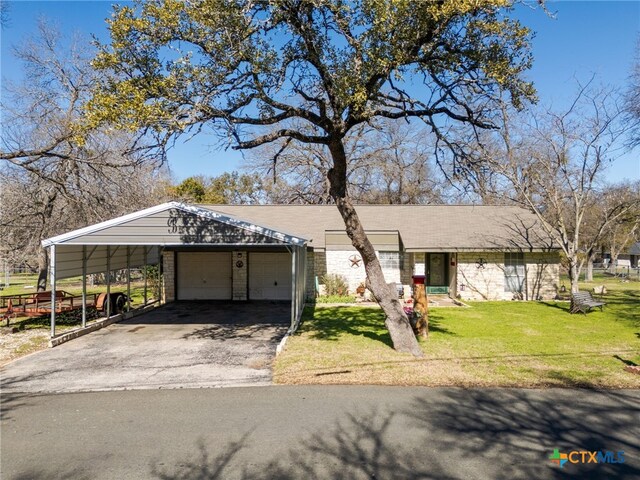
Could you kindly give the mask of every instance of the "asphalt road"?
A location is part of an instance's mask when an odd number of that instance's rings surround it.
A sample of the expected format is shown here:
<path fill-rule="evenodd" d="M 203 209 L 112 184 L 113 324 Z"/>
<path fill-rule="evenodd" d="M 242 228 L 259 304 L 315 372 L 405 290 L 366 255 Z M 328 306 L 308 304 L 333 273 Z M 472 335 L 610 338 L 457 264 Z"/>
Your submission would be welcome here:
<path fill-rule="evenodd" d="M 598 478 L 640 479 L 640 391 L 534 390 L 489 389 L 480 390 L 338 386 L 301 386 L 176 390 L 142 390 L 48 395 L 44 396 L 3 395 L 1 429 L 1 478 L 5 480 L 72 479 L 303 479 L 522 479 Z M 548 459 L 555 448 L 566 453 L 572 450 L 625 452 L 623 464 L 565 464 L 562 470 Z"/>

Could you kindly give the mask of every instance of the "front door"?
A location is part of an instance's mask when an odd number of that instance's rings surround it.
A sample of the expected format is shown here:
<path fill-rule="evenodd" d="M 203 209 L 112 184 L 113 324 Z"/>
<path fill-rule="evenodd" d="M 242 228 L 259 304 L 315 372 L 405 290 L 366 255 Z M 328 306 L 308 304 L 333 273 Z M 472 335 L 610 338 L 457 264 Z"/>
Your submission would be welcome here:
<path fill-rule="evenodd" d="M 427 256 L 427 273 L 426 278 L 427 286 L 447 286 L 446 263 L 446 253 L 429 253 Z"/>

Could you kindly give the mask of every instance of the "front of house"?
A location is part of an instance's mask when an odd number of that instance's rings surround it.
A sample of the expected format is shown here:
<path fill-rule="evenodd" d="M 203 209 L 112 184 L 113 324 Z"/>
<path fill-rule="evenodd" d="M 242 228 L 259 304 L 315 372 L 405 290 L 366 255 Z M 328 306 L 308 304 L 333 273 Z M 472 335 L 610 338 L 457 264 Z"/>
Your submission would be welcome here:
<path fill-rule="evenodd" d="M 247 301 L 251 300 L 292 301 L 292 325 L 300 318 L 304 301 L 323 293 L 323 277 L 328 274 L 344 275 L 352 294 L 366 279 L 364 264 L 349 240 L 337 208 L 330 205 L 193 205 L 170 202 L 45 240 L 42 244 L 51 250 L 51 284 L 55 290 L 55 279 L 153 264 L 161 265 L 163 302 L 199 300 Z M 376 249 L 387 282 L 397 284 L 408 296 L 414 276 L 422 276 L 428 292 L 468 300 L 550 299 L 556 295 L 559 281 L 559 252 L 547 239 L 535 215 L 518 207 L 454 205 L 359 205 L 356 209 L 370 240 Z"/>
<path fill-rule="evenodd" d="M 387 282 L 401 284 L 407 294 L 414 275 L 423 275 L 428 294 L 442 294 L 467 300 L 549 299 L 555 297 L 559 282 L 559 254 L 540 227 L 539 220 L 531 213 L 518 207 L 454 205 L 359 205 L 356 209 L 367 234 L 377 251 Z M 309 239 L 307 246 L 307 297 L 312 297 L 318 288 L 322 294 L 322 279 L 325 274 L 338 274 L 345 277 L 352 293 L 366 278 L 364 266 L 345 232 L 342 220 L 335 206 L 300 205 L 234 206 L 211 205 L 206 208 L 280 228 Z"/>

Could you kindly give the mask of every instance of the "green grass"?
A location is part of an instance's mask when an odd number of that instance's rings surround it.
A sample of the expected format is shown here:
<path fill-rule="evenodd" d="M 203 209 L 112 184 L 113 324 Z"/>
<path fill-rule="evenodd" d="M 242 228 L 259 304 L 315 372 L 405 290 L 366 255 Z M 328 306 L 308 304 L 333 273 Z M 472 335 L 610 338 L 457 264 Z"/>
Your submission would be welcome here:
<path fill-rule="evenodd" d="M 11 277 L 10 286 L 0 291 L 0 295 L 5 296 L 35 293 L 35 288 L 25 288 L 25 286 L 37 286 L 37 275 L 17 274 Z M 11 326 L 17 327 L 22 330 L 36 329 L 49 330 L 50 326 L 50 314 L 45 314 L 38 317 L 19 317 L 11 320 Z M 81 310 L 56 314 L 56 327 L 59 332 L 75 328 L 81 325 Z M 80 276 L 61 280 L 56 283 L 56 290 L 63 290 L 78 296 L 82 294 L 82 282 Z M 141 306 L 144 302 L 144 282 L 140 280 L 131 282 L 131 303 L 132 309 Z M 99 285 L 91 286 L 87 284 L 87 294 L 94 294 L 106 292 L 106 285 Z M 111 285 L 111 292 L 127 292 L 126 284 L 118 283 Z M 100 317 L 94 309 L 89 308 L 87 314 L 87 320 L 90 321 Z M 148 286 L 148 300 L 153 297 L 152 287 Z"/>
<path fill-rule="evenodd" d="M 418 359 L 392 351 L 390 338 L 383 324 L 384 316 L 379 309 L 351 307 L 324 307 L 306 308 L 299 332 L 289 340 L 286 350 L 276 361 L 273 378 L 280 383 L 330 383 L 456 386 L 544 387 L 555 386 L 573 386 L 603 388 L 640 388 L 640 376 L 623 371 L 625 363 L 640 364 L 640 282 L 623 283 L 608 279 L 605 311 L 593 311 L 586 315 L 569 315 L 567 302 L 473 302 L 470 308 L 432 308 L 430 312 L 430 338 L 421 342 L 426 358 Z M 602 279 L 597 279 L 592 285 L 603 284 Z"/>
<path fill-rule="evenodd" d="M 320 296 L 315 299 L 316 304 L 326 304 L 347 303 L 356 303 L 356 296 L 328 295 L 326 296 Z"/>

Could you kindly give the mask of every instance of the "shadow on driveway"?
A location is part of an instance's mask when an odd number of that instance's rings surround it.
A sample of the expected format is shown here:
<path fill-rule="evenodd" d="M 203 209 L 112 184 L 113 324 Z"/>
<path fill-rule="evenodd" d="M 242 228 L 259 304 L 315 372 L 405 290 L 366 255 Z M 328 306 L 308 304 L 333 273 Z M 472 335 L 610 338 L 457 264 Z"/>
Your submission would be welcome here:
<path fill-rule="evenodd" d="M 178 302 L 160 307 L 142 315 L 118 323 L 53 348 L 19 359 L 4 366 L 1 371 L 3 392 L 43 393 L 156 388 L 186 388 L 255 385 L 267 385 L 271 383 L 271 367 L 277 344 L 287 331 L 290 319 L 290 303 L 252 302 L 238 304 L 227 302 Z"/>

